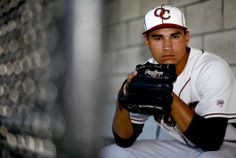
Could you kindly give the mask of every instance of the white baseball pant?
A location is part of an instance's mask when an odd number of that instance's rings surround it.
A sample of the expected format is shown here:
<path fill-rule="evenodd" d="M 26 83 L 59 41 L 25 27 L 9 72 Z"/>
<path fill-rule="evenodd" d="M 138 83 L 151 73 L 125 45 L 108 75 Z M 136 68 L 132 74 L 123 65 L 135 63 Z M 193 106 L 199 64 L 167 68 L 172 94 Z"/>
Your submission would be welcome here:
<path fill-rule="evenodd" d="M 232 143 L 226 142 L 221 146 L 220 150 L 216 151 L 212 151 L 204 152 L 198 148 L 192 148 L 178 141 L 174 140 L 161 141 L 159 140 L 137 140 L 132 146 L 128 148 L 124 148 L 120 147 L 115 144 L 110 145 L 103 148 L 100 153 L 100 158 L 235 158 L 236 156 L 236 143 Z"/>

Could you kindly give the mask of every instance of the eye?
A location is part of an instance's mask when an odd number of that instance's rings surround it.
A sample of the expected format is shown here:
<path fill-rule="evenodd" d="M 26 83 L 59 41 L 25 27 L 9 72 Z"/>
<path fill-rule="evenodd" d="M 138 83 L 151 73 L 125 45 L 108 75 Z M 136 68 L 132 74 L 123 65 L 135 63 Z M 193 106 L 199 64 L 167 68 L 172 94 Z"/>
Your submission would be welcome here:
<path fill-rule="evenodd" d="M 174 35 L 172 36 L 175 40 L 176 39 L 180 38 L 180 35 Z"/>
<path fill-rule="evenodd" d="M 179 39 L 181 37 L 180 34 L 173 34 L 172 37 L 174 39 Z"/>
<path fill-rule="evenodd" d="M 161 38 L 160 37 L 156 37 L 156 38 L 153 39 L 155 40 L 160 40 Z"/>
<path fill-rule="evenodd" d="M 155 36 L 153 39 L 156 41 L 158 41 L 162 39 L 162 37 L 160 36 Z"/>

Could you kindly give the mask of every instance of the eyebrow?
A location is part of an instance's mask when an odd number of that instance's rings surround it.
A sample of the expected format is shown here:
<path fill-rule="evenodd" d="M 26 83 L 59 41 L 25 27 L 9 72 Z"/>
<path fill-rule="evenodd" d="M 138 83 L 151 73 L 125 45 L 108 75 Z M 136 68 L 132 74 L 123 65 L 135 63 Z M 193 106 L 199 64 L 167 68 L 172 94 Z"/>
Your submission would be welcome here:
<path fill-rule="evenodd" d="M 152 34 L 151 36 L 152 38 L 157 37 L 163 37 L 163 35 L 161 34 L 156 33 L 158 34 Z M 171 35 L 169 36 L 173 36 L 181 34 L 181 32 L 177 31 L 178 32 L 171 33 Z"/>
<path fill-rule="evenodd" d="M 180 35 L 182 33 L 180 32 L 174 32 L 176 33 L 172 33 L 171 36 Z"/>

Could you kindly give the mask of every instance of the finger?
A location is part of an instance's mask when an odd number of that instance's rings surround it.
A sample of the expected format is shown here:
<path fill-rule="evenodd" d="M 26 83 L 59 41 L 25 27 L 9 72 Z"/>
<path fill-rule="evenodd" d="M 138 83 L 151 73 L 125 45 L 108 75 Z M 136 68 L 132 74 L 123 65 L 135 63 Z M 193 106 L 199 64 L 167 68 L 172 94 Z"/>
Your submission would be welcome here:
<path fill-rule="evenodd" d="M 138 72 L 136 71 L 133 72 L 128 75 L 128 82 L 129 82 L 136 76 Z"/>
<path fill-rule="evenodd" d="M 127 80 L 122 87 L 123 87 L 123 92 L 125 95 L 127 91 L 127 87 L 130 82 L 138 73 L 139 72 L 135 71 L 131 73 L 130 73 L 127 78 Z"/>

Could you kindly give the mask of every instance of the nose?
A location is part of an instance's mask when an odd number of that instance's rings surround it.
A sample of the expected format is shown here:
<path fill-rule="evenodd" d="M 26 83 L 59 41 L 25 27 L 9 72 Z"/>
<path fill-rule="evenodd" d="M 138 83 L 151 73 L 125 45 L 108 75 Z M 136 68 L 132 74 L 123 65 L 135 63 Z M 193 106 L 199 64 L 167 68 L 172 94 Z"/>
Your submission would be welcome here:
<path fill-rule="evenodd" d="M 165 39 L 163 42 L 163 51 L 168 51 L 172 50 L 173 46 L 172 48 L 172 41 L 169 39 Z"/>

